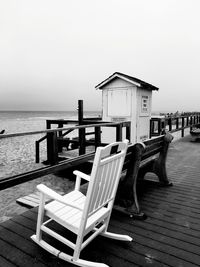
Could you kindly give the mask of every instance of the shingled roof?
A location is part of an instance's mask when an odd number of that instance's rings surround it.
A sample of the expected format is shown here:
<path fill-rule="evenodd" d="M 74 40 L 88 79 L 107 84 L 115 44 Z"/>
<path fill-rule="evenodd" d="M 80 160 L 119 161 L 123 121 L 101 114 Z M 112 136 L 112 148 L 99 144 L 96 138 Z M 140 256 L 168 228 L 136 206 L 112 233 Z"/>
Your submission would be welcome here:
<path fill-rule="evenodd" d="M 145 82 L 137 78 L 118 72 L 116 72 L 114 73 L 106 79 L 94 87 L 97 89 L 102 89 L 105 85 L 111 81 L 116 78 L 120 78 L 129 82 L 141 88 L 151 90 L 159 90 L 159 88 L 154 86 L 151 84 Z"/>

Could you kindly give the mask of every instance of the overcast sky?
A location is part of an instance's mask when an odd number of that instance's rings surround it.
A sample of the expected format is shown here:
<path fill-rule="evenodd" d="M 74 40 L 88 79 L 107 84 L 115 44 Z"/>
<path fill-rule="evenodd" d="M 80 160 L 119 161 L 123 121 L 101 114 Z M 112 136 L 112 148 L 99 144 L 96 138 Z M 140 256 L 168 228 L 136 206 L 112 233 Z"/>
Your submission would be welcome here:
<path fill-rule="evenodd" d="M 116 71 L 130 75 L 143 80 L 160 88 L 158 92 L 153 92 L 153 110 L 168 111 L 200 111 L 200 14 L 200 0 L 48 0 L 0 0 L 0 110 L 72 110 L 76 108 L 78 99 L 84 99 L 84 108 L 88 110 L 101 109 L 101 91 L 97 91 L 93 87 Z"/>

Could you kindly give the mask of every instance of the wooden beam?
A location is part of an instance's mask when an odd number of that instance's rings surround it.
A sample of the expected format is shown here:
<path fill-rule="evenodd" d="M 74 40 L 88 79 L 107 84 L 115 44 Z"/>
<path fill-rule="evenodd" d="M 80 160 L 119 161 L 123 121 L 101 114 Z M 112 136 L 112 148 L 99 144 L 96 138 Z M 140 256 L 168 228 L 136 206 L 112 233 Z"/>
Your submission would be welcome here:
<path fill-rule="evenodd" d="M 48 174 L 57 172 L 63 170 L 72 168 L 86 162 L 94 158 L 94 152 L 84 155 L 80 156 L 74 159 L 64 160 L 61 162 L 55 165 L 41 168 L 21 174 L 13 176 L 0 180 L 0 191 L 14 186 L 22 183 L 27 182 Z"/>

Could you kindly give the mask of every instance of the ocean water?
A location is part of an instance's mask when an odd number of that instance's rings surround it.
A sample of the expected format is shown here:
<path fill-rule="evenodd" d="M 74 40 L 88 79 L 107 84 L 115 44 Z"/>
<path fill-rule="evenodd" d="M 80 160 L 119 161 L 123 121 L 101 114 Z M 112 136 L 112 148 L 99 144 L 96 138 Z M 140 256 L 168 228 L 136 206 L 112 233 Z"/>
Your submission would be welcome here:
<path fill-rule="evenodd" d="M 0 111 L 0 131 L 4 129 L 5 129 L 5 133 L 13 133 L 20 132 L 33 131 L 42 130 L 46 128 L 46 120 L 49 119 L 70 119 L 74 120 L 78 119 L 77 111 Z M 92 111 L 86 111 L 88 112 L 84 112 L 84 116 L 87 117 L 94 116 L 98 116 L 100 112 Z"/>

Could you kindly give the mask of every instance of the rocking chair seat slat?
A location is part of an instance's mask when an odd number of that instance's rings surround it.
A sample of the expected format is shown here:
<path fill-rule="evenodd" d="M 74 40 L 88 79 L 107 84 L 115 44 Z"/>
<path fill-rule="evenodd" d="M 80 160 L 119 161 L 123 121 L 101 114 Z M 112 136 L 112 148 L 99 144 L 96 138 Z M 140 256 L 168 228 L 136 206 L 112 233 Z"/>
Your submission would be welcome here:
<path fill-rule="evenodd" d="M 59 223 L 63 226 L 66 227 L 73 232 L 77 234 L 80 226 L 82 215 L 82 211 L 73 208 L 69 206 L 67 206 L 57 201 L 52 201 L 52 202 L 46 205 L 45 207 L 47 216 L 50 217 Z M 106 216 L 108 211 L 107 208 L 102 207 L 101 209 L 92 215 L 88 218 L 85 231 L 89 232 L 92 227 L 96 224 L 96 220 L 98 220 L 103 217 Z M 68 201 L 69 200 L 75 203 L 76 204 L 80 205 L 80 207 L 84 205 L 86 197 L 79 191 L 73 191 L 64 196 L 64 199 Z"/>
<path fill-rule="evenodd" d="M 79 191 L 75 190 L 63 196 L 63 199 L 72 203 L 73 204 L 78 204 L 80 208 L 83 208 L 85 201 L 85 196 Z M 58 212 L 60 208 L 62 211 L 62 207 L 65 207 L 66 205 L 62 203 L 58 202 L 60 201 L 54 200 L 56 201 L 51 202 L 45 206 L 45 208 L 48 212 L 48 210 L 53 213 L 56 212 Z M 70 208 L 73 210 L 74 210 L 73 207 L 67 206 Z"/>

